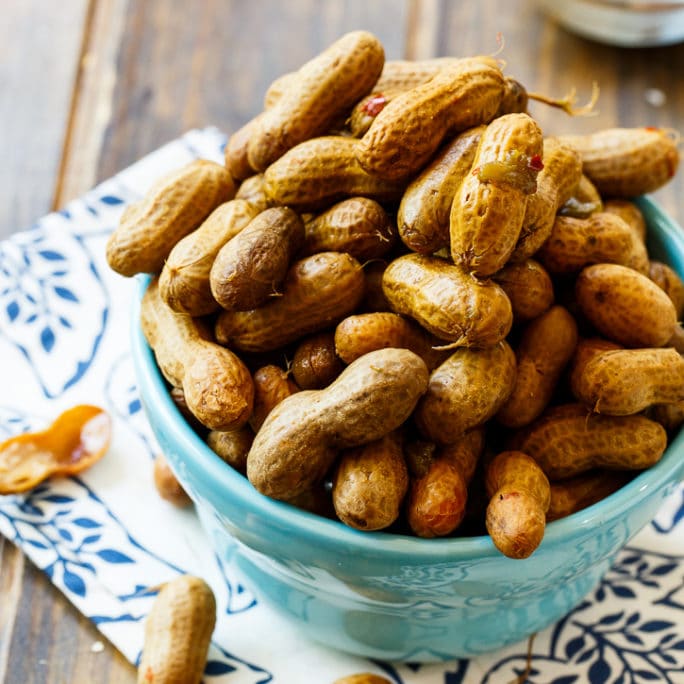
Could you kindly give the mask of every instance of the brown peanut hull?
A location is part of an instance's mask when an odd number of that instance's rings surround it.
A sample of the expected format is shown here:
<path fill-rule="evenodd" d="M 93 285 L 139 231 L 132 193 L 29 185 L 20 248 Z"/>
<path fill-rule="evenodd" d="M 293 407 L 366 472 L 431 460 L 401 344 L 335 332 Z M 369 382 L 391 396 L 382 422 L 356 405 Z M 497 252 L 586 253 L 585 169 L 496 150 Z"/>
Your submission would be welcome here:
<path fill-rule="evenodd" d="M 610 415 L 629 415 L 638 413 L 654 404 L 675 403 L 684 400 L 684 358 L 675 350 L 671 348 L 659 349 L 631 349 L 604 351 L 597 354 L 586 363 L 574 386 L 575 396 L 595 412 Z"/>
<path fill-rule="evenodd" d="M 423 254 L 431 254 L 449 245 L 449 222 L 452 202 L 461 183 L 471 168 L 479 142 L 486 126 L 479 126 L 463 132 L 451 141 L 447 143 L 430 164 L 408 185 L 400 204 L 397 219 L 399 234 L 403 243 L 413 251 Z"/>
<path fill-rule="evenodd" d="M 395 431 L 378 440 L 357 448 L 344 451 L 340 456 L 333 480 L 332 499 L 337 516 L 346 524 L 357 529 L 368 531 L 384 529 L 397 520 L 404 497 L 408 488 L 408 474 L 402 451 L 400 436 Z"/>
<path fill-rule="evenodd" d="M 332 122 L 372 88 L 381 73 L 384 62 L 384 49 L 376 37 L 365 31 L 355 31 L 346 34 L 320 54 L 302 66 L 274 105 L 265 111 L 258 119 L 248 145 L 249 166 L 259 171 L 263 171 L 292 147 L 308 139 L 325 133 Z"/>
<path fill-rule="evenodd" d="M 357 156 L 362 167 L 372 174 L 391 180 L 406 179 L 421 169 L 439 146 L 448 132 L 460 131 L 490 121 L 498 110 L 503 92 L 503 77 L 498 67 L 476 58 L 445 68 L 425 84 L 418 86 L 395 98 L 381 111 L 361 140 Z"/>
<path fill-rule="evenodd" d="M 142 200 L 127 207 L 121 217 L 119 225 L 111 235 L 106 245 L 106 256 L 109 266 L 115 271 L 125 276 L 132 276 L 138 273 L 158 274 L 162 269 L 164 261 L 175 244 L 198 227 L 213 210 L 234 195 L 235 189 L 231 176 L 223 166 L 207 160 L 196 160 L 159 181 Z"/>
<path fill-rule="evenodd" d="M 495 346 L 484 349 L 458 349 L 431 374 L 427 390 L 416 408 L 415 421 L 421 432 L 425 437 L 440 444 L 449 444 L 461 439 L 465 432 L 483 424 L 496 414 L 513 390 L 516 374 L 516 362 L 512 349 L 503 341 Z"/>
<path fill-rule="evenodd" d="M 159 282 L 160 296 L 175 311 L 195 316 L 203 316 L 217 311 L 220 307 L 211 292 L 210 275 L 212 267 L 217 255 L 226 243 L 240 232 L 258 213 L 254 206 L 242 199 L 233 199 L 221 205 L 194 231 L 178 242 L 171 251 L 160 274 Z"/>
<path fill-rule="evenodd" d="M 679 164 L 679 153 L 676 140 L 663 129 L 651 127 L 643 128 L 620 128 L 606 129 L 584 136 L 567 135 L 560 138 L 578 150 L 582 159 L 583 171 L 591 180 L 602 196 L 626 198 L 634 197 L 652 192 L 664 185 L 674 176 Z"/>
<path fill-rule="evenodd" d="M 666 431 L 661 425 L 641 415 L 625 416 L 607 416 L 587 413 L 586 409 L 579 409 L 572 404 L 568 414 L 557 413 L 549 415 L 529 427 L 516 441 L 516 447 L 536 460 L 549 479 L 556 480 L 576 475 L 594 468 L 604 468 L 614 470 L 641 470 L 658 462 L 666 447 L 667 441 Z"/>
<path fill-rule="evenodd" d="M 667 294 L 647 277 L 626 266 L 611 264 L 598 264 L 582 269 L 575 282 L 575 293 L 577 304 L 580 310 L 602 335 L 624 346 L 637 348 L 660 347 L 668 343 L 674 333 L 677 322 L 675 308 Z"/>
<path fill-rule="evenodd" d="M 271 297 L 277 294 L 295 253 L 299 250 L 304 240 L 304 225 L 300 217 L 292 210 L 286 207 L 275 207 L 261 212 L 241 231 L 224 245 L 216 256 L 210 272 L 210 284 L 213 297 L 226 310 L 245 311 L 262 305 Z"/>
<path fill-rule="evenodd" d="M 400 426 L 409 416 L 427 385 L 428 375 L 424 362 L 409 350 L 385 349 L 364 355 L 352 364 L 326 389 L 299 392 L 285 399 L 272 411 L 256 436 L 248 457 L 247 472 L 250 482 L 262 493 L 278 499 L 289 500 L 307 489 L 314 483 L 320 481 L 333 463 L 340 449 L 360 446 L 381 438 Z"/>
<path fill-rule="evenodd" d="M 348 255 L 335 252 L 324 252 L 298 261 L 290 269 L 283 285 L 282 294 L 260 307 L 247 311 L 225 311 L 220 314 L 215 325 L 215 335 L 219 343 L 240 350 L 251 352 L 259 352 L 275 350 L 304 336 L 334 325 L 356 308 L 364 293 L 364 280 L 363 271 L 359 263 Z"/>
<path fill-rule="evenodd" d="M 414 319 L 435 336 L 456 346 L 486 347 L 496 345 L 506 337 L 512 325 L 512 311 L 509 299 L 498 285 L 491 281 L 482 281 L 440 258 L 409 254 L 396 259 L 389 264 L 383 275 L 383 291 L 393 310 Z"/>
<path fill-rule="evenodd" d="M 210 331 L 198 320 L 172 311 L 160 298 L 157 281 L 153 279 L 147 289 L 141 303 L 141 326 L 146 339 L 153 350 L 161 372 L 172 385 L 182 388 L 188 408 L 205 427 L 216 430 L 228 430 L 237 428 L 245 423 L 251 414 L 253 403 L 253 385 L 250 373 L 241 360 L 229 350 L 211 341 Z"/>

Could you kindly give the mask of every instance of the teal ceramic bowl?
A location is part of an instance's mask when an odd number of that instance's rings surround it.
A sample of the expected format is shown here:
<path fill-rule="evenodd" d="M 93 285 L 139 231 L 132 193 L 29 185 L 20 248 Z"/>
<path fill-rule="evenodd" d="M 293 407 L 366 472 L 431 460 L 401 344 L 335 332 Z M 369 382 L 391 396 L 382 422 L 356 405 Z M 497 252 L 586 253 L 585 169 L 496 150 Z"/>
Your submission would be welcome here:
<path fill-rule="evenodd" d="M 426 540 L 384 533 L 364 533 L 259 495 L 245 478 L 224 464 L 187 425 L 174 405 L 139 327 L 139 299 L 133 309 L 132 350 L 141 396 L 153 430 L 174 471 L 194 501 L 202 523 L 217 553 L 234 567 L 257 597 L 275 608 L 312 639 L 345 651 L 382 660 L 431 661 L 474 656 L 517 642 L 563 617 L 599 582 L 620 548 L 653 518 L 665 498 L 673 492 L 684 475 L 684 434 L 678 435 L 658 464 L 642 473 L 616 493 L 581 512 L 549 524 L 542 544 L 529 559 L 515 561 L 502 556 L 487 537 Z M 646 198 L 640 201 L 649 223 L 653 255 L 670 263 L 684 276 L 684 233 Z"/>

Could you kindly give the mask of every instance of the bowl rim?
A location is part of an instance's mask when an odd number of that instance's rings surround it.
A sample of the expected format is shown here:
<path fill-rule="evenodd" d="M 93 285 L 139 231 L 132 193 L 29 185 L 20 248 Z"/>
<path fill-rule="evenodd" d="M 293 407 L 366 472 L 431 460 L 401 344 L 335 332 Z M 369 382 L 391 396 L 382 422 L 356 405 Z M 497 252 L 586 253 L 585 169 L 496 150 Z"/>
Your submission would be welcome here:
<path fill-rule="evenodd" d="M 178 452 L 184 454 L 183 466 L 193 474 L 230 495 L 234 505 L 241 505 L 245 511 L 271 521 L 271 525 L 286 528 L 293 537 L 304 536 L 313 544 L 323 547 L 338 547 L 346 552 L 354 548 L 387 558 L 412 557 L 413 561 L 464 561 L 488 558 L 505 558 L 494 545 L 489 536 L 453 537 L 426 539 L 382 531 L 365 532 L 270 498 L 258 492 L 246 477 L 225 464 L 187 423 L 170 397 L 166 384 L 140 326 L 140 302 L 151 277 L 147 275 L 138 275 L 139 284 L 131 311 L 131 342 L 132 356 L 140 393 L 151 427 L 155 423 L 164 431 L 165 437 L 176 444 Z M 684 429 L 670 443 L 658 463 L 641 472 L 616 492 L 583 510 L 547 524 L 543 541 L 531 557 L 538 559 L 548 550 L 582 536 L 595 533 L 599 528 L 624 515 L 626 500 L 631 510 L 668 483 L 677 482 L 684 473 Z M 649 198 L 638 198 L 636 202 L 645 215 L 647 224 L 654 225 L 670 241 L 677 243 L 682 255 L 680 269 L 684 269 L 684 231 Z"/>

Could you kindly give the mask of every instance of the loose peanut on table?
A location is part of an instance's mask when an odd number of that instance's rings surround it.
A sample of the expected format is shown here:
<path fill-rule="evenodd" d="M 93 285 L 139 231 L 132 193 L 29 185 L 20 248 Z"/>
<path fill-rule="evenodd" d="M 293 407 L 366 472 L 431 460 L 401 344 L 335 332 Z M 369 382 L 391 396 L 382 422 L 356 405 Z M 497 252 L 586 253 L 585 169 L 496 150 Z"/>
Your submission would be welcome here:
<path fill-rule="evenodd" d="M 200 684 L 205 668 L 210 641 L 216 623 L 216 603 L 213 592 L 203 579 L 187 575 L 183 575 L 164 584 L 159 592 L 145 621 L 144 647 L 138 669 L 137 684 L 176 684 L 180 682 L 187 684 Z"/>
<path fill-rule="evenodd" d="M 191 504 L 191 500 L 173 472 L 166 458 L 161 454 L 157 454 L 154 461 L 153 472 L 155 486 L 160 496 L 174 505 L 178 507 L 184 507 Z"/>
<path fill-rule="evenodd" d="M 606 496 L 637 471 L 656 463 L 684 419 L 684 329 L 679 322 L 684 306 L 683 275 L 650 255 L 644 216 L 631 197 L 656 189 L 671 178 L 680 163 L 675 133 L 649 127 L 600 130 L 586 136 L 546 135 L 526 106 L 533 99 L 574 113 L 572 103 L 531 93 L 493 57 L 446 57 L 416 62 L 386 59 L 377 37 L 355 30 L 270 86 L 261 111 L 229 137 L 224 165 L 197 161 L 158 183 L 140 203 L 126 211 L 107 248 L 111 266 L 121 274 L 155 273 L 142 304 L 142 326 L 161 370 L 194 429 L 227 464 L 247 476 L 257 491 L 361 529 L 400 531 L 426 537 L 488 532 L 505 555 L 521 558 L 533 553 L 543 537 L 545 522 Z M 556 501 L 548 513 L 549 481 Z"/>

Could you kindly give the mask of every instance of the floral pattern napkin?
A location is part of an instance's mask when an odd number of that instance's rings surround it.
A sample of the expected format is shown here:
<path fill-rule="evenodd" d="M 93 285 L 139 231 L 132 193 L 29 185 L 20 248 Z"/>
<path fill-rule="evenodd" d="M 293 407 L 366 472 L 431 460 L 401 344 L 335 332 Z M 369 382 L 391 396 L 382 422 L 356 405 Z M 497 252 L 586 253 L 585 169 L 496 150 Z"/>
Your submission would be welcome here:
<path fill-rule="evenodd" d="M 133 664 L 139 659 L 143 641 L 143 622 L 155 596 L 146 590 L 184 571 L 202 575 L 215 590 L 219 615 L 205 674 L 206 683 L 234 684 L 328 682 L 347 674 L 371 670 L 399 684 L 463 684 L 513 682 L 526 669 L 528 642 L 474 659 L 422 665 L 371 661 L 343 654 L 308 641 L 252 595 L 230 568 L 213 552 L 193 510 L 178 510 L 158 497 L 152 481 L 152 462 L 157 448 L 141 406 L 129 352 L 129 306 L 138 284 L 107 269 L 104 245 L 126 204 L 139 198 L 159 175 L 199 157 L 221 160 L 226 136 L 213 128 L 188 132 L 28 229 L 0 243 L 0 348 L 6 392 L 0 402 L 0 438 L 46 426 L 63 410 L 78 403 L 95 403 L 106 409 L 115 420 L 114 439 L 108 455 L 80 477 L 51 479 L 26 495 L 0 496 L 0 532 L 19 547 Z M 656 519 L 628 544 L 598 587 L 572 613 L 534 638 L 527 681 L 538 684 L 665 682 L 684 684 L 684 487 L 680 486 L 664 505 Z"/>

